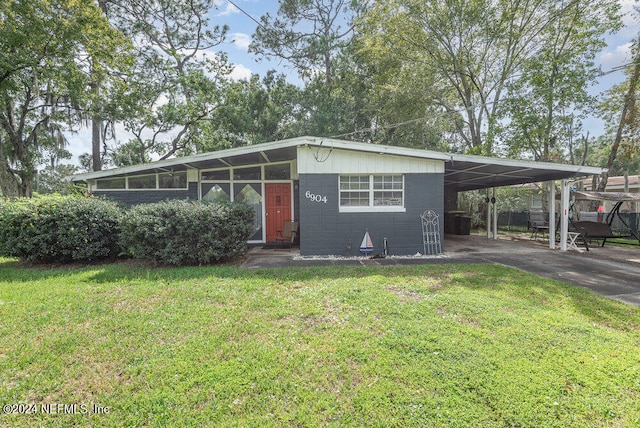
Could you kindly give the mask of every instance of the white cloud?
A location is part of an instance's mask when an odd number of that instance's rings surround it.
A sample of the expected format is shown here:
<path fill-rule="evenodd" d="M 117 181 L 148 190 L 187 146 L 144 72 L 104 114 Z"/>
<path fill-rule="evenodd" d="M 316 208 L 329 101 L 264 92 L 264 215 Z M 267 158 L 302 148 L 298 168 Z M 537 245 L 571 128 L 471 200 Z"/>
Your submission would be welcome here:
<path fill-rule="evenodd" d="M 227 2 L 226 8 L 219 13 L 218 12 L 218 16 L 227 16 L 239 13 L 241 11 L 232 4 Z"/>
<path fill-rule="evenodd" d="M 231 74 L 231 78 L 234 80 L 238 81 L 243 80 L 247 80 L 251 77 L 252 73 L 252 71 L 248 68 L 241 64 L 236 64 L 233 66 L 233 70 Z"/>
<path fill-rule="evenodd" d="M 626 27 L 631 26 L 638 25 L 639 21 L 638 20 L 638 14 L 633 7 L 637 5 L 636 0 L 621 0 L 619 1 L 621 8 L 621 12 L 623 15 L 623 23 Z"/>
<path fill-rule="evenodd" d="M 631 42 L 616 46 L 611 46 L 604 50 L 600 55 L 600 63 L 602 67 L 603 71 L 607 71 L 613 68 L 619 67 L 624 64 L 628 63 L 631 59 L 631 51 L 632 43 Z"/>
<path fill-rule="evenodd" d="M 231 33 L 232 42 L 235 46 L 241 49 L 246 51 L 248 48 L 251 42 L 251 38 L 252 37 L 247 34 L 243 33 L 233 33 L 232 35 Z"/>

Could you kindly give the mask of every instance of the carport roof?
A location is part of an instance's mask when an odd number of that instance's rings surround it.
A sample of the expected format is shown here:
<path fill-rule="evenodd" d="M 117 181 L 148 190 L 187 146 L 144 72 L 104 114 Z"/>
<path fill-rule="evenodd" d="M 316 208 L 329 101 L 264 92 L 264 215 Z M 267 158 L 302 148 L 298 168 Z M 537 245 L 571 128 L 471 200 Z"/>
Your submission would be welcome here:
<path fill-rule="evenodd" d="M 536 182 L 574 178 L 593 175 L 600 175 L 605 169 L 594 167 L 558 164 L 507 159 L 468 155 L 452 154 L 450 160 L 445 162 L 445 186 L 460 191 L 464 191 L 506 186 Z"/>
<path fill-rule="evenodd" d="M 84 181 L 93 179 L 163 172 L 172 172 L 183 171 L 190 168 L 209 169 L 280 162 L 296 159 L 298 146 L 312 146 L 328 150 L 338 149 L 444 161 L 445 168 L 445 186 L 456 191 L 463 191 L 569 178 L 598 175 L 604 172 L 602 168 L 556 164 L 467 155 L 453 154 L 424 150 L 364 143 L 315 137 L 301 137 L 291 139 L 176 158 L 120 168 L 75 175 L 72 181 Z"/>

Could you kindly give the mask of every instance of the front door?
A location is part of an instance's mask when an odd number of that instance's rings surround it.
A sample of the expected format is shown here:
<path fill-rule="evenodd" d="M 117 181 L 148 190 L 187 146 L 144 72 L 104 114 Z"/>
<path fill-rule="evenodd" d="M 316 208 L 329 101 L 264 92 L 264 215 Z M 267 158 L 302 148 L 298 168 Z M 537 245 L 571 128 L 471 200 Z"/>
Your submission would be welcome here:
<path fill-rule="evenodd" d="M 265 204 L 266 215 L 266 242 L 275 242 L 278 231 L 283 231 L 284 223 L 291 220 L 291 183 L 265 183 L 266 205 Z"/>

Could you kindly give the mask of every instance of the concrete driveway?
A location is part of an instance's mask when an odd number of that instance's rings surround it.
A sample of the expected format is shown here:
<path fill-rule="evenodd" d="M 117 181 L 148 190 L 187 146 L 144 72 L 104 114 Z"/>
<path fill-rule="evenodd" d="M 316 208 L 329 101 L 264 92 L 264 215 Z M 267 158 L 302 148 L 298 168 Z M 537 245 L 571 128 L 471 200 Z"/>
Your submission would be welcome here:
<path fill-rule="evenodd" d="M 632 247 L 624 248 L 608 245 L 601 247 L 594 243 L 588 252 L 549 250 L 547 242 L 505 237 L 494 241 L 481 236 L 448 236 L 446 240 L 448 244 L 448 253 L 453 259 L 498 264 L 517 268 L 543 277 L 557 280 L 588 288 L 604 296 L 640 307 L 640 247 Z"/>
<path fill-rule="evenodd" d="M 397 265 L 420 264 L 466 263 L 492 263 L 517 268 L 543 277 L 557 280 L 588 288 L 601 295 L 640 307 L 640 247 L 619 248 L 609 245 L 602 247 L 593 244 L 588 252 L 549 250 L 547 242 L 520 237 L 501 237 L 496 240 L 477 235 L 461 236 L 448 234 L 445 238 L 445 251 L 443 257 L 429 258 L 402 258 L 368 259 L 348 257 L 332 259 L 323 258 L 317 259 L 300 257 L 295 249 L 291 251 L 255 248 L 249 251 L 243 267 L 251 269 L 262 268 L 318 266 L 323 265 Z"/>

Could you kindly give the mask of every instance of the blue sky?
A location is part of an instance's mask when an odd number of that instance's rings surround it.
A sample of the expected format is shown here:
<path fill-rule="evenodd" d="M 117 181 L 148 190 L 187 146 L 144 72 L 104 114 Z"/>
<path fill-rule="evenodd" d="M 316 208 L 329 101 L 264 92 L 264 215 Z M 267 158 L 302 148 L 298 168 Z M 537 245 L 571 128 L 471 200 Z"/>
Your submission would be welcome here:
<path fill-rule="evenodd" d="M 232 0 L 242 11 L 237 8 L 226 0 L 215 0 L 216 8 L 211 11 L 209 16 L 211 25 L 227 25 L 229 29 L 227 41 L 217 49 L 227 53 L 230 61 L 234 66 L 233 77 L 237 79 L 247 78 L 253 73 L 262 76 L 271 68 L 285 74 L 290 82 L 296 84 L 300 83 L 296 71 L 290 68 L 288 64 L 275 60 L 270 61 L 258 58 L 252 54 L 248 53 L 248 47 L 257 25 L 246 13 L 258 21 L 264 14 L 269 13 L 273 16 L 277 13 L 278 2 L 274 0 Z M 604 72 L 614 69 L 631 61 L 630 52 L 631 41 L 638 37 L 640 29 L 640 24 L 632 11 L 636 0 L 620 0 L 625 15 L 624 19 L 625 27 L 616 34 L 607 37 L 607 46 L 600 54 L 598 59 Z M 73 163 L 77 163 L 77 158 L 80 154 L 90 151 L 91 143 L 90 130 L 84 129 L 71 136 L 69 149 L 74 156 Z M 625 76 L 623 71 L 617 71 L 606 75 L 601 78 L 599 84 L 592 89 L 592 94 L 598 94 L 610 88 L 615 84 L 621 82 Z M 589 131 L 590 136 L 598 136 L 603 133 L 604 125 L 599 119 L 590 118 L 584 122 L 585 127 L 584 132 Z M 117 132 L 117 136 L 123 142 L 128 138 L 123 130 Z"/>

